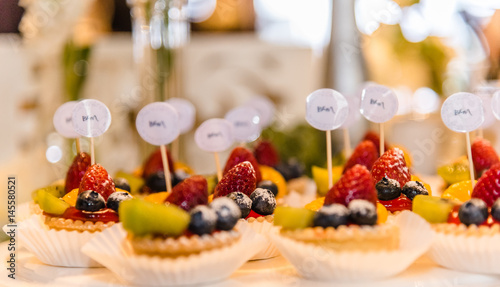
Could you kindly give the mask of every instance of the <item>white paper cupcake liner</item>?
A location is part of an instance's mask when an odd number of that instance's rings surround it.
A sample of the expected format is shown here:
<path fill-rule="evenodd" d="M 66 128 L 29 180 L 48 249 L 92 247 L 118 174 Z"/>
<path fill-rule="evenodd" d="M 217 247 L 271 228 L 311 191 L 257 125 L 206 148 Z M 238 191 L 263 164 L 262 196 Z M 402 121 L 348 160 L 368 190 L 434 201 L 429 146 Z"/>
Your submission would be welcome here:
<path fill-rule="evenodd" d="M 46 264 L 65 267 L 101 267 L 103 266 L 81 252 L 81 247 L 89 241 L 96 233 L 72 231 L 48 229 L 42 221 L 42 217 L 38 215 L 33 215 L 27 219 L 18 223 L 17 231 L 20 239 L 20 245 L 24 247 L 33 254 L 41 261 Z"/>
<path fill-rule="evenodd" d="M 261 251 L 254 255 L 250 260 L 258 260 L 269 259 L 278 256 L 280 252 L 271 240 L 269 236 L 273 234 L 279 234 L 279 227 L 274 226 L 273 222 L 270 222 L 266 220 L 260 222 L 257 220 L 250 222 L 247 220 L 242 220 L 247 223 L 249 227 L 259 234 L 263 235 L 266 239 L 262 247 Z"/>
<path fill-rule="evenodd" d="M 239 223 L 237 227 L 242 233 L 241 239 L 237 242 L 223 248 L 203 252 L 199 254 L 174 258 L 164 258 L 157 256 L 138 255 L 134 253 L 131 246 L 126 240 L 126 233 L 121 224 L 114 225 L 95 237 L 82 248 L 82 252 L 99 262 L 113 272 L 120 278 L 128 282 L 139 286 L 152 285 L 160 286 L 187 285 L 199 284 L 219 281 L 228 277 L 256 253 L 260 251 L 264 237 L 256 233 L 250 228 L 244 224 Z"/>
<path fill-rule="evenodd" d="M 353 251 L 337 252 L 314 244 L 301 242 L 279 235 L 272 235 L 271 238 L 282 254 L 297 270 L 301 276 L 314 280 L 357 281 L 365 281 L 385 278 L 393 276 L 408 268 L 416 259 L 426 252 L 431 245 L 435 234 L 431 227 L 424 219 L 409 211 L 404 211 L 395 218 L 394 222 L 400 229 L 400 248 L 392 251 L 373 251 L 369 252 Z"/>
<path fill-rule="evenodd" d="M 432 259 L 438 264 L 447 268 L 463 271 L 476 273 L 495 274 L 500 274 L 500 234 L 492 235 L 474 236 L 446 234 L 437 231 L 435 240 L 430 249 L 428 255 Z"/>

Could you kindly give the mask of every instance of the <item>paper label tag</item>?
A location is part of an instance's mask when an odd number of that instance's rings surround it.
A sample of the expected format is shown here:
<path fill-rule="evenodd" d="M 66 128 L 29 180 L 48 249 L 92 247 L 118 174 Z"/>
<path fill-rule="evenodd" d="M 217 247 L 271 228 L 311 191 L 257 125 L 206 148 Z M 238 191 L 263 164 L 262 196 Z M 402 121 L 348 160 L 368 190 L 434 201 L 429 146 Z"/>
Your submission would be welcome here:
<path fill-rule="evenodd" d="M 319 89 L 309 95 L 306 100 L 306 121 L 315 128 L 324 131 L 337 129 L 339 127 L 344 123 L 347 118 L 349 111 L 347 100 L 337 91 L 330 89 Z"/>
<path fill-rule="evenodd" d="M 500 120 L 500 89 L 493 94 L 491 104 L 492 112 L 496 119 Z"/>
<path fill-rule="evenodd" d="M 493 113 L 492 104 L 492 98 L 494 94 L 498 89 L 499 88 L 484 86 L 486 87 L 480 87 L 476 89 L 475 88 L 474 94 L 478 96 L 482 101 L 484 113 L 484 121 L 482 125 L 480 126 L 483 128 L 487 128 L 492 125 L 495 121 L 495 117 Z"/>
<path fill-rule="evenodd" d="M 189 101 L 185 99 L 179 98 L 169 98 L 166 102 L 171 105 L 177 110 L 178 118 L 178 123 L 180 131 L 183 134 L 189 131 L 193 128 L 195 121 L 196 114 L 196 110 L 193 104 Z"/>
<path fill-rule="evenodd" d="M 275 108 L 274 104 L 268 98 L 258 96 L 260 97 L 255 97 L 249 100 L 245 105 L 248 106 L 255 108 L 259 113 L 260 117 L 260 125 L 262 129 L 264 129 L 269 126 L 272 122 L 274 118 Z"/>
<path fill-rule="evenodd" d="M 195 141 L 200 148 L 205 151 L 212 152 L 221 152 L 229 148 L 233 143 L 233 128 L 232 124 L 228 121 L 224 119 L 217 119 L 210 119 L 202 123 L 198 128 L 195 133 Z"/>
<path fill-rule="evenodd" d="M 178 137 L 180 132 L 178 124 L 178 115 L 176 109 L 169 104 L 162 102 L 155 102 L 145 106 L 145 107 L 141 109 L 136 118 L 136 127 L 139 134 L 144 140 L 151 144 L 159 146 L 169 144 Z"/>
<path fill-rule="evenodd" d="M 111 121 L 111 115 L 109 110 L 106 105 L 97 100 L 89 99 L 87 100 L 83 100 L 77 103 L 73 109 L 72 118 L 74 128 L 77 133 L 83 136 L 90 137 L 96 137 L 101 135 L 106 132 L 110 125 Z"/>
<path fill-rule="evenodd" d="M 251 142 L 255 140 L 259 137 L 261 132 L 259 112 L 255 108 L 248 106 L 241 106 L 231 110 L 225 115 L 225 119 L 232 123 L 233 127 L 233 136 L 236 141 L 243 142 Z"/>
<path fill-rule="evenodd" d="M 348 115 L 341 127 L 344 128 L 350 128 L 353 124 L 357 123 L 360 118 L 361 114 L 360 113 L 360 102 L 361 100 L 359 94 L 354 94 L 349 96 L 345 96 L 346 99 L 348 103 Z"/>
<path fill-rule="evenodd" d="M 480 127 L 484 120 L 484 115 L 482 101 L 478 96 L 470 93 L 460 92 L 462 93 L 456 93 L 447 98 L 443 104 L 441 110 L 441 116 L 444 123 L 448 128 L 454 131 L 463 133 L 473 131 Z"/>
<path fill-rule="evenodd" d="M 379 123 L 383 123 L 393 118 L 396 114 L 398 110 L 398 100 L 396 94 L 392 90 L 387 87 L 380 85 L 376 85 L 372 84 L 364 88 L 362 92 L 361 102 L 360 109 L 362 115 L 367 119 L 372 122 Z"/>
<path fill-rule="evenodd" d="M 53 123 L 55 128 L 58 133 L 64 137 L 69 138 L 76 138 L 80 136 L 75 130 L 73 124 L 72 116 L 73 110 L 77 103 L 76 101 L 70 101 L 61 105 L 56 111 L 53 118 Z"/>

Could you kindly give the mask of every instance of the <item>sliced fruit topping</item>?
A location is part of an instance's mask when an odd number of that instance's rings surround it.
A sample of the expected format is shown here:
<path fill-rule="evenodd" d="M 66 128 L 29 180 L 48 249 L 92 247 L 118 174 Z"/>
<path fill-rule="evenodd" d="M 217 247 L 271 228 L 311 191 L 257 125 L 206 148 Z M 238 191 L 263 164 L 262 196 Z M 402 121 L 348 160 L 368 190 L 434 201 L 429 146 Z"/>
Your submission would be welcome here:
<path fill-rule="evenodd" d="M 32 192 L 31 196 L 35 203 L 38 203 L 38 192 L 42 190 L 51 194 L 57 198 L 64 196 L 65 192 L 65 190 L 63 186 L 59 185 L 49 185 L 51 186 L 44 187 L 36 190 Z"/>
<path fill-rule="evenodd" d="M 101 194 L 91 190 L 87 190 L 79 194 L 75 205 L 75 209 L 86 211 L 93 212 L 97 211 L 106 207 L 106 202 Z"/>
<path fill-rule="evenodd" d="M 286 160 L 286 162 L 282 162 L 275 166 L 275 169 L 284 177 L 286 181 L 290 181 L 292 179 L 301 177 L 304 173 L 304 166 L 297 159 L 293 158 Z"/>
<path fill-rule="evenodd" d="M 328 180 L 328 172 L 326 168 L 316 167 L 318 166 L 312 166 L 312 175 L 317 187 L 317 193 L 321 196 L 325 196 L 328 191 L 329 191 Z M 340 178 L 342 176 L 343 168 L 342 166 L 334 166 L 332 169 L 332 179 L 334 185 Z"/>
<path fill-rule="evenodd" d="M 366 200 L 356 199 L 349 202 L 348 206 L 349 214 L 349 219 L 352 223 L 360 225 L 373 225 L 377 223 L 377 210 L 376 205 Z"/>
<path fill-rule="evenodd" d="M 320 197 L 305 205 L 305 208 L 310 210 L 315 211 L 319 210 L 320 208 L 324 206 L 325 197 Z"/>
<path fill-rule="evenodd" d="M 99 164 L 96 164 L 89 167 L 87 171 L 83 177 L 79 187 L 79 193 L 82 193 L 87 190 L 92 190 L 102 195 L 105 201 L 109 196 L 109 195 L 115 192 L 115 187 L 114 183 L 112 179 L 106 170 Z"/>
<path fill-rule="evenodd" d="M 165 202 L 167 198 L 171 193 L 164 191 L 166 192 L 162 192 L 152 193 L 144 197 L 144 200 L 149 202 L 156 203 L 160 204 Z"/>
<path fill-rule="evenodd" d="M 344 167 L 344 172 L 352 167 L 357 164 L 363 165 L 370 171 L 374 163 L 378 158 L 379 152 L 374 144 L 370 140 L 365 140 L 360 143 L 354 150 Z"/>
<path fill-rule="evenodd" d="M 377 224 L 384 223 L 387 221 L 388 215 L 388 211 L 385 206 L 380 203 L 377 203 Z"/>
<path fill-rule="evenodd" d="M 115 188 L 115 189 L 120 188 L 118 189 L 127 190 L 125 191 L 131 192 L 131 188 L 129 183 L 128 180 L 122 177 L 117 177 L 119 178 L 114 178 Z"/>
<path fill-rule="evenodd" d="M 500 221 L 500 199 L 497 199 L 494 203 L 492 207 L 491 208 L 491 215 L 494 220 L 499 221 Z"/>
<path fill-rule="evenodd" d="M 409 181 L 403 186 L 402 190 L 402 193 L 408 197 L 411 201 L 417 195 L 429 195 L 428 191 L 422 183 L 418 181 Z"/>
<path fill-rule="evenodd" d="M 278 189 L 277 185 L 272 182 L 273 181 L 267 180 L 263 180 L 257 184 L 257 188 L 261 188 L 266 189 L 272 192 L 275 197 L 277 197 L 278 193 Z"/>
<path fill-rule="evenodd" d="M 438 167 L 437 172 L 443 179 L 447 184 L 452 184 L 463 181 L 470 180 L 469 164 L 466 156 L 463 156 L 454 162 L 450 164 Z"/>
<path fill-rule="evenodd" d="M 226 197 L 221 197 L 213 200 L 210 206 L 215 212 L 217 216 L 216 228 L 220 230 L 231 230 L 235 226 L 237 222 L 241 217 L 241 213 L 240 209 L 236 203 L 232 200 Z"/>
<path fill-rule="evenodd" d="M 119 171 L 115 174 L 115 178 L 123 178 L 127 180 L 129 184 L 130 188 L 130 192 L 133 194 L 138 193 L 140 189 L 144 184 L 144 179 L 140 177 L 136 176 L 132 174 L 121 171 Z"/>
<path fill-rule="evenodd" d="M 291 207 L 279 206 L 275 209 L 274 216 L 274 225 L 279 226 L 285 229 L 300 229 L 309 227 L 313 225 L 313 223 L 315 212 L 311 210 L 303 208 L 297 208 Z"/>
<path fill-rule="evenodd" d="M 385 177 L 397 180 L 399 182 L 400 186 L 404 186 L 411 178 L 409 171 L 406 164 L 402 150 L 397 148 L 393 148 L 393 149 L 386 151 L 373 165 L 371 172 L 373 179 L 375 184 Z"/>
<path fill-rule="evenodd" d="M 250 197 L 252 204 L 252 210 L 257 213 L 261 215 L 271 215 L 274 211 L 276 207 L 276 200 L 273 194 L 270 190 L 261 188 L 256 188 Z"/>
<path fill-rule="evenodd" d="M 235 166 L 224 175 L 220 182 L 216 185 L 214 193 L 214 198 L 225 196 L 232 192 L 241 192 L 249 196 L 255 190 L 256 186 L 256 180 L 255 171 L 251 163 L 247 161 L 239 163 Z"/>
<path fill-rule="evenodd" d="M 347 171 L 325 196 L 325 206 L 334 203 L 339 203 L 347 206 L 350 201 L 357 199 L 364 199 L 370 201 L 374 206 L 376 203 L 377 195 L 373 181 L 369 171 L 363 165 L 356 165 Z"/>
<path fill-rule="evenodd" d="M 43 211 L 49 214 L 56 215 L 60 215 L 64 213 L 70 206 L 69 204 L 43 189 L 39 189 L 37 193 L 37 200 L 40 207 Z"/>
<path fill-rule="evenodd" d="M 179 236 L 187 229 L 190 221 L 190 215 L 182 209 L 174 205 L 155 204 L 138 199 L 131 199 L 121 203 L 119 207 L 120 220 L 122 221 L 124 229 L 125 229 L 135 235 L 142 236 L 149 234 L 162 234 L 168 236 Z"/>
<path fill-rule="evenodd" d="M 132 196 L 127 192 L 120 192 L 118 191 L 113 193 L 109 196 L 106 204 L 107 208 L 109 208 L 117 212 L 118 212 L 119 206 L 123 201 L 132 199 Z"/>
<path fill-rule="evenodd" d="M 441 197 L 460 201 L 460 202 L 464 202 L 470 199 L 471 199 L 472 188 L 470 179 L 465 181 L 455 183 L 450 186 L 442 193 Z"/>
<path fill-rule="evenodd" d="M 158 148 L 158 149 L 153 152 L 149 157 L 144 164 L 142 176 L 145 179 L 149 178 L 151 175 L 159 171 L 164 171 L 161 153 L 161 149 Z M 174 171 L 174 166 L 172 157 L 169 151 L 167 150 L 168 163 L 170 171 Z"/>
<path fill-rule="evenodd" d="M 191 232 L 198 235 L 209 234 L 213 232 L 216 228 L 217 216 L 216 212 L 210 208 L 204 205 L 199 205 L 190 210 L 190 217 L 191 217 L 188 229 Z"/>
<path fill-rule="evenodd" d="M 368 140 L 372 142 L 375 145 L 377 153 L 379 152 L 380 148 L 380 138 L 378 134 L 372 131 L 367 131 L 363 139 L 363 141 Z M 387 151 L 389 150 L 389 147 L 387 143 L 384 143 L 384 150 Z"/>
<path fill-rule="evenodd" d="M 254 155 L 256 159 L 259 164 L 268 166 L 272 167 L 277 165 L 280 161 L 280 158 L 278 153 L 276 149 L 273 144 L 269 141 L 265 140 L 260 140 L 254 148 Z"/>
<path fill-rule="evenodd" d="M 471 195 L 472 198 L 477 198 L 482 199 L 486 203 L 488 207 L 491 207 L 496 199 L 500 198 L 500 164 L 496 164 L 484 173 L 478 180 L 475 186 Z"/>
<path fill-rule="evenodd" d="M 208 191 L 207 182 L 204 177 L 199 175 L 195 175 L 185 180 L 177 185 L 172 189 L 172 193 L 167 197 L 166 201 L 175 204 L 181 208 L 187 211 L 198 205 L 204 205 L 208 204 Z"/>
<path fill-rule="evenodd" d="M 67 193 L 74 189 L 79 187 L 81 181 L 87 170 L 91 165 L 91 158 L 89 154 L 82 152 L 75 157 L 72 163 L 67 172 L 66 176 L 65 189 L 66 193 Z"/>
<path fill-rule="evenodd" d="M 245 194 L 241 192 L 233 192 L 226 196 L 231 199 L 237 204 L 240 209 L 241 213 L 241 218 L 246 218 L 250 213 L 252 206 L 252 200 Z"/>
<path fill-rule="evenodd" d="M 468 226 L 472 224 L 479 225 L 483 223 L 488 217 L 488 208 L 486 204 L 482 199 L 473 198 L 461 205 L 458 214 L 460 221 L 464 224 Z"/>
<path fill-rule="evenodd" d="M 397 212 L 398 211 L 408 210 L 412 211 L 412 200 L 411 200 L 406 196 L 402 194 L 397 198 L 391 200 L 383 201 L 384 200 L 379 200 L 380 204 L 381 204 L 389 211 L 393 213 Z"/>
<path fill-rule="evenodd" d="M 393 179 L 390 179 L 386 177 L 383 177 L 375 186 L 377 193 L 378 199 L 386 201 L 387 200 L 392 200 L 398 198 L 401 194 L 401 190 L 399 182 Z"/>
<path fill-rule="evenodd" d="M 226 163 L 223 173 L 225 176 L 232 168 L 241 163 L 247 161 L 251 164 L 255 172 L 256 182 L 261 182 L 262 178 L 259 168 L 259 164 L 253 155 L 251 151 L 243 147 L 237 147 L 232 150 Z"/>
<path fill-rule="evenodd" d="M 432 223 L 442 223 L 447 222 L 449 215 L 453 208 L 456 204 L 451 200 L 437 197 L 421 195 L 417 195 L 412 202 L 412 211 L 417 214 L 418 214 L 429 222 Z"/>
<path fill-rule="evenodd" d="M 80 189 L 76 188 L 74 189 L 68 193 L 64 195 L 62 199 L 67 203 L 71 205 L 71 206 L 75 206 L 76 205 L 77 197 L 78 199 L 79 190 Z"/>
<path fill-rule="evenodd" d="M 313 225 L 322 227 L 326 228 L 327 227 L 332 227 L 336 228 L 341 225 L 347 225 L 349 218 L 349 212 L 348 208 L 341 204 L 330 204 L 332 205 L 324 206 L 317 211 L 314 216 Z"/>
<path fill-rule="evenodd" d="M 479 177 L 484 171 L 488 169 L 495 164 L 500 162 L 499 156 L 498 155 L 493 147 L 490 142 L 482 138 L 476 138 L 473 143 L 471 147 L 473 164 L 474 164 L 474 168 L 476 173 L 476 177 Z"/>

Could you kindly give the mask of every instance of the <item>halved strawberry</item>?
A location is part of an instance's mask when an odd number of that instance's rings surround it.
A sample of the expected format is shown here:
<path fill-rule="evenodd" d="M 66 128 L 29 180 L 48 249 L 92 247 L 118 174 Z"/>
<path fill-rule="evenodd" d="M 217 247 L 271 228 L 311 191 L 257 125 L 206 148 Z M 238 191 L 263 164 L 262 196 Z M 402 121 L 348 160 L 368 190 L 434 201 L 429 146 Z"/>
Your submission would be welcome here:
<path fill-rule="evenodd" d="M 166 198 L 166 202 L 172 203 L 187 211 L 198 205 L 204 205 L 208 204 L 208 186 L 207 181 L 204 177 L 199 175 L 195 175 L 188 178 L 178 184 L 172 189 L 172 193 Z"/>
<path fill-rule="evenodd" d="M 482 172 L 488 169 L 496 163 L 500 162 L 499 157 L 490 142 L 482 138 L 476 138 L 473 143 L 471 147 L 473 164 L 474 164 L 474 168 L 476 173 L 476 177 L 479 177 Z"/>
<path fill-rule="evenodd" d="M 270 141 L 264 140 L 260 140 L 254 149 L 254 155 L 258 163 L 262 165 L 265 165 L 273 167 L 277 165 L 280 161 L 280 159 L 279 155 L 274 146 Z"/>
<path fill-rule="evenodd" d="M 476 185 L 475 185 L 471 195 L 472 198 L 477 198 L 482 199 L 490 208 L 496 200 L 500 197 L 500 164 L 494 164 L 491 168 L 484 172 L 482 176 L 478 180 Z"/>
<path fill-rule="evenodd" d="M 335 203 L 339 203 L 347 206 L 351 200 L 362 199 L 372 202 L 375 206 L 377 199 L 377 193 L 372 178 L 368 169 L 364 166 L 358 164 L 347 170 L 339 180 L 328 192 L 325 197 L 324 205 L 329 205 Z"/>
<path fill-rule="evenodd" d="M 373 165 L 373 164 L 378 158 L 379 153 L 376 147 L 372 141 L 366 140 L 360 143 L 354 150 L 351 156 L 348 160 L 344 167 L 343 174 L 349 169 L 355 165 L 358 164 L 365 166 L 370 171 Z"/>
<path fill-rule="evenodd" d="M 151 154 L 144 164 L 142 176 L 145 180 L 146 179 L 151 175 L 159 171 L 163 171 L 163 164 L 161 154 L 161 149 L 157 149 Z M 174 173 L 174 165 L 172 157 L 169 151 L 167 150 L 168 165 L 169 165 L 170 172 Z"/>
<path fill-rule="evenodd" d="M 249 161 L 245 161 L 238 164 L 229 170 L 224 176 L 221 180 L 216 186 L 214 192 L 214 198 L 225 196 L 233 192 L 241 192 L 249 196 L 255 190 L 256 186 L 256 178 L 255 171 L 252 165 Z"/>
<path fill-rule="evenodd" d="M 67 172 L 66 176 L 65 185 L 65 193 L 67 193 L 74 189 L 79 187 L 81 181 L 86 171 L 91 165 L 91 159 L 90 155 L 84 152 L 82 152 L 76 156 L 73 161 Z"/>
<path fill-rule="evenodd" d="M 261 182 L 261 174 L 257 160 L 256 160 L 251 151 L 246 148 L 242 147 L 237 147 L 232 150 L 232 151 L 227 161 L 224 169 L 223 174 L 224 175 L 232 168 L 238 164 L 243 162 L 246 161 L 250 162 L 253 167 L 255 174 L 257 182 Z"/>
<path fill-rule="evenodd" d="M 113 180 L 106 170 L 99 164 L 94 164 L 88 168 L 80 183 L 79 188 L 79 194 L 87 190 L 92 190 L 102 195 L 105 201 L 115 190 L 115 185 Z"/>
<path fill-rule="evenodd" d="M 374 185 L 378 182 L 384 177 L 390 178 L 398 181 L 401 187 L 411 180 L 411 176 L 405 160 L 403 151 L 398 148 L 394 148 L 385 152 L 380 158 L 376 160 L 372 167 L 371 172 L 373 179 Z"/>
<path fill-rule="evenodd" d="M 377 153 L 378 155 L 380 148 L 380 139 L 379 135 L 375 132 L 371 131 L 367 131 L 363 139 L 363 141 L 368 140 L 372 142 L 375 145 Z M 385 141 L 384 146 L 384 151 L 390 150 L 389 149 L 389 147 L 387 143 Z"/>

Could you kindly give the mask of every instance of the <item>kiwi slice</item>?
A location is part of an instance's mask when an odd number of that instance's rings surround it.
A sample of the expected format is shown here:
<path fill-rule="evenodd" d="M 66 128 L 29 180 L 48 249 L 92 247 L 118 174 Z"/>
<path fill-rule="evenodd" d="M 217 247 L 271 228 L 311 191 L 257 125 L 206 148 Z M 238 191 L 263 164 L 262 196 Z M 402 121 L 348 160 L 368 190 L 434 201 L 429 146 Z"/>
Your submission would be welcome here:
<path fill-rule="evenodd" d="M 174 205 L 157 204 L 138 199 L 130 199 L 132 200 L 123 201 L 119 207 L 120 220 L 126 230 L 137 236 L 143 236 L 149 234 L 160 234 L 170 236 L 179 236 L 187 229 L 190 221 L 190 215 L 185 211 Z"/>
<path fill-rule="evenodd" d="M 450 213 L 455 205 L 455 203 L 450 200 L 432 196 L 421 195 L 417 195 L 412 202 L 412 211 L 418 214 L 429 222 L 432 223 L 443 223 L 447 222 Z"/>
<path fill-rule="evenodd" d="M 38 192 L 42 190 L 56 197 L 57 198 L 63 197 L 65 193 L 64 186 L 58 185 L 49 185 L 51 186 L 44 187 L 36 190 L 32 192 L 31 196 L 35 203 L 38 203 Z"/>
<path fill-rule="evenodd" d="M 139 193 L 140 188 L 144 185 L 144 181 L 142 178 L 134 176 L 134 175 L 122 171 L 118 171 L 115 176 L 114 178 L 119 178 L 117 177 L 125 178 L 129 183 L 131 190 L 130 194 L 135 194 Z"/>
<path fill-rule="evenodd" d="M 274 225 L 281 226 L 285 229 L 300 229 L 309 227 L 313 225 L 313 220 L 315 212 L 311 210 L 303 208 L 286 207 L 280 206 L 275 209 L 274 214 Z"/>
<path fill-rule="evenodd" d="M 41 209 L 47 213 L 55 215 L 62 215 L 70 205 L 64 201 L 55 196 L 51 193 L 48 191 L 44 189 L 39 189 L 36 196 L 37 197 L 37 201 Z"/>

